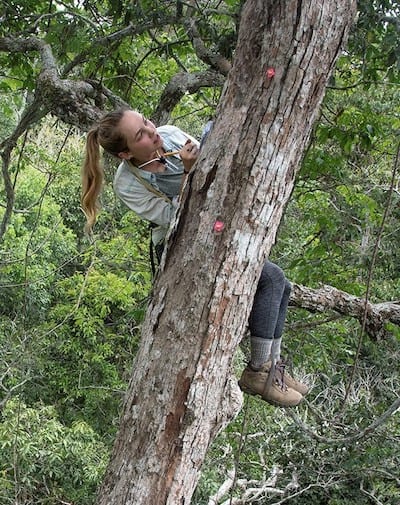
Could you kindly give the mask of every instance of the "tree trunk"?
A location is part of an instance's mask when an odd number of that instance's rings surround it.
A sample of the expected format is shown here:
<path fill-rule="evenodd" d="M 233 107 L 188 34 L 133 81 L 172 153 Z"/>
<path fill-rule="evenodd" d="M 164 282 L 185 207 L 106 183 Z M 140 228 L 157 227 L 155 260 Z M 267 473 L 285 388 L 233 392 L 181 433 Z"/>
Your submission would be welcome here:
<path fill-rule="evenodd" d="M 307 1 L 248 0 L 243 9 L 235 60 L 222 97 L 213 131 L 203 149 L 195 171 L 187 182 L 177 221 L 170 234 L 168 250 L 154 286 L 153 295 L 142 330 L 142 340 L 127 393 L 120 425 L 111 460 L 97 503 L 101 505 L 135 505 L 190 504 L 207 448 L 221 428 L 225 426 L 241 405 L 236 382 L 230 379 L 231 362 L 236 348 L 244 333 L 261 268 L 274 240 L 284 207 L 291 193 L 295 177 L 323 96 L 327 80 L 346 37 L 355 9 L 354 0 Z M 223 224 L 222 232 L 215 229 L 216 220 Z"/>

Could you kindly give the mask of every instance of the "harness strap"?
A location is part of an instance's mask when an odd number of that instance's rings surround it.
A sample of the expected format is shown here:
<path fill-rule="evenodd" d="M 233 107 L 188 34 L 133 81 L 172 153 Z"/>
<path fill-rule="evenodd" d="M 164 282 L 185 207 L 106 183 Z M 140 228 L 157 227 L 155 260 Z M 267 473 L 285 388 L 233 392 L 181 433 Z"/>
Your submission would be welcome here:
<path fill-rule="evenodd" d="M 151 269 L 154 278 L 156 271 L 156 267 L 154 255 L 154 245 L 153 245 L 151 237 L 150 236 L 149 247 L 149 253 Z"/>
<path fill-rule="evenodd" d="M 158 190 L 150 183 L 145 179 L 141 176 L 139 169 L 128 160 L 127 161 L 127 166 L 131 172 L 144 187 L 158 197 L 161 198 L 168 203 L 172 204 L 172 201 L 165 194 Z M 159 263 L 160 259 L 160 251 L 157 250 L 157 246 L 154 245 L 150 237 L 149 248 L 149 252 L 151 268 L 154 277 L 156 269 L 155 258 Z M 152 229 L 156 227 L 155 223 L 150 222 L 150 226 L 149 227 L 152 234 Z"/>
<path fill-rule="evenodd" d="M 158 197 L 169 203 L 172 203 L 171 199 L 169 198 L 163 193 L 155 188 L 154 186 L 141 176 L 139 169 L 128 160 L 127 159 L 127 164 L 129 169 L 131 172 L 143 186 Z"/>

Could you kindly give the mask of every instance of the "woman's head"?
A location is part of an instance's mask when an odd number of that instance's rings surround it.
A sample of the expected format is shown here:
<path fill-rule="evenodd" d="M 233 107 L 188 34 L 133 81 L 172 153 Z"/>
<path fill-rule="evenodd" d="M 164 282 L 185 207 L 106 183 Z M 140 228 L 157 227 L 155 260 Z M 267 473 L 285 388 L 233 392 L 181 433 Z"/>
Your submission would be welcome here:
<path fill-rule="evenodd" d="M 155 125 L 148 119 L 138 112 L 130 110 L 125 112 L 119 124 L 119 129 L 121 134 L 125 140 L 126 144 L 126 148 L 117 154 L 122 159 L 131 159 L 138 165 L 155 157 L 156 151 L 162 147 L 163 142 L 160 136 L 157 132 Z"/>
<path fill-rule="evenodd" d="M 82 171 L 82 186 L 81 205 L 87 219 L 86 231 L 89 231 L 95 223 L 97 214 L 97 199 L 101 191 L 104 175 L 100 160 L 100 147 L 109 153 L 121 159 L 132 159 L 138 163 L 147 161 L 153 157 L 156 150 L 162 147 L 162 140 L 156 130 L 154 124 L 137 111 L 123 109 L 108 113 L 87 133 L 86 153 Z"/>

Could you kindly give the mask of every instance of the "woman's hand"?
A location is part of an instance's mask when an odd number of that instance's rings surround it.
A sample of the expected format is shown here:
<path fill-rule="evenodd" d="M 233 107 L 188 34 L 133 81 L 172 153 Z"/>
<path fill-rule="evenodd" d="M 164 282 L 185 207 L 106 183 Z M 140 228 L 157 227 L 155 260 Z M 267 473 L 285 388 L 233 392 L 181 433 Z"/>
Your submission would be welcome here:
<path fill-rule="evenodd" d="M 199 153 L 199 149 L 195 143 L 189 140 L 185 144 L 179 152 L 181 158 L 184 166 L 185 173 L 189 173 L 197 158 Z"/>

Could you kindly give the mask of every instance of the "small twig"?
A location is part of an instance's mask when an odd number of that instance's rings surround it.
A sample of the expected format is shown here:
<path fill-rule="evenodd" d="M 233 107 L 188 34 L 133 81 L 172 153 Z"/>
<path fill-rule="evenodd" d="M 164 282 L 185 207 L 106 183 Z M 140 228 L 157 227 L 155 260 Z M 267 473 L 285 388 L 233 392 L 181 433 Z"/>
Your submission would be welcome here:
<path fill-rule="evenodd" d="M 297 414 L 289 409 L 286 410 L 287 415 L 292 418 L 301 429 L 319 442 L 330 444 L 349 444 L 371 435 L 375 430 L 386 422 L 400 407 L 400 397 L 398 397 L 386 411 L 372 423 L 362 430 L 355 434 L 340 438 L 335 439 L 322 436 L 315 432 L 302 421 L 297 415 Z"/>
<path fill-rule="evenodd" d="M 377 505 L 384 505 L 382 502 L 371 493 L 365 490 L 363 484 L 363 479 L 360 484 L 360 491 L 367 496 Z"/>
<path fill-rule="evenodd" d="M 249 405 L 249 400 L 246 394 L 244 409 L 243 410 L 243 419 L 241 429 L 239 445 L 235 459 L 234 466 L 234 470 L 233 479 L 230 491 L 229 505 L 233 505 L 233 495 L 237 481 L 239 466 L 240 457 L 245 444 L 246 439 L 246 435 L 245 431 L 247 422 L 247 416 Z"/>

